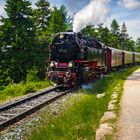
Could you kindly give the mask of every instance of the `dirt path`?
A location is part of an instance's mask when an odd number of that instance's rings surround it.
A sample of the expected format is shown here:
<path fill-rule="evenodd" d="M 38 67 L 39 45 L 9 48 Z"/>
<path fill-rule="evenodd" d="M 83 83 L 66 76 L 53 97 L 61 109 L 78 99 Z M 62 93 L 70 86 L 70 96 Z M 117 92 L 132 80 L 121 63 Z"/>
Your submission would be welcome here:
<path fill-rule="evenodd" d="M 117 138 L 114 139 L 119 140 L 140 140 L 140 69 L 139 69 L 130 76 L 126 81 L 124 89 L 124 93 L 122 97 L 121 107 L 120 118 L 118 125 L 118 127 Z"/>

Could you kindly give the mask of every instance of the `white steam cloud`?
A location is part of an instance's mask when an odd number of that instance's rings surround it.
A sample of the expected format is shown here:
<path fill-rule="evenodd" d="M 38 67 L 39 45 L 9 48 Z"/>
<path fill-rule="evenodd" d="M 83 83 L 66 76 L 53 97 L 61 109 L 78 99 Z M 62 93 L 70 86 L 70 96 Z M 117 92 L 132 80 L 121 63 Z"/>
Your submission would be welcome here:
<path fill-rule="evenodd" d="M 88 25 L 97 25 L 105 22 L 109 16 L 111 12 L 109 11 L 111 11 L 109 5 L 109 3 L 112 1 L 110 0 L 91 0 L 90 3 L 77 13 L 76 14 L 74 17 L 73 27 L 73 31 L 75 32 L 79 32 L 82 29 Z"/>

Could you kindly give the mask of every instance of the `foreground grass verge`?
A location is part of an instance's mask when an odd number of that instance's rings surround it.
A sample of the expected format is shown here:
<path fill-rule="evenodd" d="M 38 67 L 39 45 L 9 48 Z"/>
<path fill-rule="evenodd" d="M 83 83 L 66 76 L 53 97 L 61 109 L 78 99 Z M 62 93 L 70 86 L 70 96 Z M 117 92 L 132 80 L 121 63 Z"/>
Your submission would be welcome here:
<path fill-rule="evenodd" d="M 135 71 L 138 67 L 133 67 L 135 68 L 132 68 L 117 72 L 113 73 L 108 76 L 101 79 L 95 84 L 93 84 L 93 88 L 90 90 L 80 90 L 78 96 L 77 94 L 75 98 L 70 99 L 69 103 L 67 103 L 68 109 L 56 117 L 50 119 L 49 121 L 44 119 L 43 123 L 42 121 L 39 128 L 32 130 L 32 134 L 28 134 L 28 136 L 24 139 L 37 140 L 78 140 L 85 139 L 90 140 L 94 140 L 95 138 L 96 129 L 98 128 L 99 124 L 99 122 L 104 113 L 107 109 L 110 98 L 113 92 L 115 86 L 119 84 L 121 89 L 123 90 L 124 81 L 131 73 Z M 106 93 L 106 96 L 100 99 L 96 98 L 96 94 L 100 94 L 101 93 Z M 44 118 L 45 118 L 45 114 L 46 116 L 48 115 L 44 113 Z"/>
<path fill-rule="evenodd" d="M 29 82 L 25 84 L 19 83 L 21 84 L 12 84 L 5 87 L 2 87 L 4 88 L 0 90 L 0 103 L 8 100 L 15 97 L 24 95 L 28 93 L 37 91 L 37 90 L 45 88 L 49 86 L 50 85 L 49 82 L 45 81 L 41 81 L 37 82 Z"/>

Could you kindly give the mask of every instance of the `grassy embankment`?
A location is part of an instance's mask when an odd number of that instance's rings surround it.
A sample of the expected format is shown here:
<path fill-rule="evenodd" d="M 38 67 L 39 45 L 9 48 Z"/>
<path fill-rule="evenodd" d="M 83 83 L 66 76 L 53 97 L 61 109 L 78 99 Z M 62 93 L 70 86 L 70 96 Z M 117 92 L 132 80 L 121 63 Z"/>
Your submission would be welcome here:
<path fill-rule="evenodd" d="M 79 94 L 74 98 L 70 99 L 69 103 L 67 103 L 68 109 L 56 117 L 50 119 L 49 121 L 44 119 L 43 122 L 40 123 L 40 127 L 36 128 L 38 129 L 33 130 L 32 134 L 30 134 L 24 139 L 39 140 L 82 140 L 80 139 L 94 140 L 95 138 L 95 132 L 99 125 L 99 122 L 104 113 L 107 109 L 109 101 L 115 87 L 119 84 L 120 86 L 119 88 L 123 90 L 124 81 L 131 73 L 135 71 L 138 67 L 134 67 L 129 69 L 118 72 L 113 73 L 108 76 L 101 79 L 96 83 L 97 84 L 92 86 L 95 87 L 91 90 L 83 90 L 79 91 Z M 95 96 L 100 93 L 106 93 L 106 96 L 100 99 L 99 99 Z M 44 114 L 43 118 L 45 118 L 45 115 L 48 116 L 46 115 L 48 114 Z"/>
<path fill-rule="evenodd" d="M 21 96 L 31 92 L 34 92 L 40 89 L 42 89 L 48 87 L 50 85 L 49 82 L 45 81 L 39 81 L 37 82 L 28 82 L 25 84 L 19 83 L 21 84 L 12 84 L 5 87 L 1 87 L 0 90 L 0 103 L 1 103 L 15 97 Z"/>

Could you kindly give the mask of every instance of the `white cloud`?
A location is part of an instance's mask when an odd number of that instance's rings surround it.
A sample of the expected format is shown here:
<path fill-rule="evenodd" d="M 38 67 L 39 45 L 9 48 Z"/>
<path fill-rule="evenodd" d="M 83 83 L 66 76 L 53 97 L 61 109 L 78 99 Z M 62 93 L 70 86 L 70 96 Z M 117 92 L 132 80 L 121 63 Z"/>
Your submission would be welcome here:
<path fill-rule="evenodd" d="M 125 21 L 126 23 L 127 28 L 128 26 L 127 30 L 128 28 L 128 34 L 129 32 L 130 36 L 132 36 L 135 41 L 139 36 L 140 38 L 140 29 L 139 24 L 140 26 L 140 20 L 127 20 Z"/>
<path fill-rule="evenodd" d="M 109 2 L 110 4 L 111 0 L 91 0 L 89 4 L 87 5 L 77 13 L 74 17 L 73 31 L 74 30 L 76 32 L 80 31 L 80 30 L 88 25 L 96 25 L 102 23 L 104 23 L 107 19 L 111 13 L 110 10 L 112 9 L 109 6 Z"/>
<path fill-rule="evenodd" d="M 118 3 L 120 5 L 123 7 L 130 9 L 135 9 L 140 8 L 140 1 L 136 0 L 119 0 Z"/>

